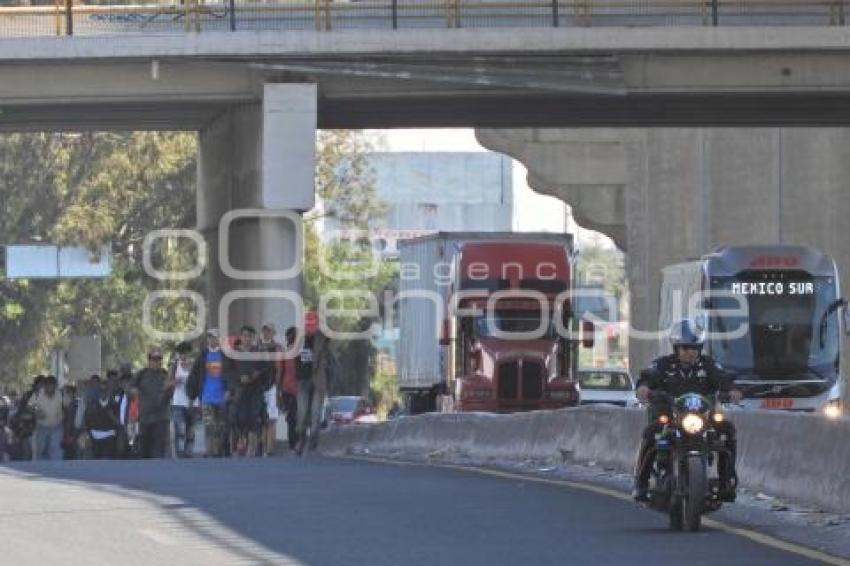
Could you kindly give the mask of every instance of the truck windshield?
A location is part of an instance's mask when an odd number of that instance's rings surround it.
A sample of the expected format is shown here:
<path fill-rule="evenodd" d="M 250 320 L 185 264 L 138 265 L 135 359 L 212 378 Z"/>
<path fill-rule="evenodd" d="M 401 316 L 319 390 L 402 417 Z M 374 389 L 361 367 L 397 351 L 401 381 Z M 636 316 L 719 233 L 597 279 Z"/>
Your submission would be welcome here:
<path fill-rule="evenodd" d="M 712 297 L 711 306 L 715 309 L 730 309 L 739 306 L 735 296 L 743 299 L 748 311 L 747 316 L 714 313 L 709 322 L 708 344 L 710 353 L 729 371 L 755 378 L 776 379 L 830 379 L 837 372 L 840 342 L 835 280 L 830 277 L 815 277 L 800 271 L 742 272 L 737 277 L 711 277 L 711 288 L 731 293 L 726 297 Z M 743 324 L 747 326 L 747 332 L 740 337 L 730 339 L 729 335 Z"/>
<path fill-rule="evenodd" d="M 497 310 L 492 315 L 492 322 L 488 325 L 488 316 L 483 314 L 475 317 L 475 330 L 478 338 L 495 338 L 508 339 L 505 335 L 496 336 L 496 332 L 509 333 L 531 333 L 541 329 L 541 312 L 534 310 Z M 554 339 L 557 334 L 550 316 L 549 324 L 539 333 L 534 337 L 514 336 L 510 339 L 532 339 L 541 340 Z"/>

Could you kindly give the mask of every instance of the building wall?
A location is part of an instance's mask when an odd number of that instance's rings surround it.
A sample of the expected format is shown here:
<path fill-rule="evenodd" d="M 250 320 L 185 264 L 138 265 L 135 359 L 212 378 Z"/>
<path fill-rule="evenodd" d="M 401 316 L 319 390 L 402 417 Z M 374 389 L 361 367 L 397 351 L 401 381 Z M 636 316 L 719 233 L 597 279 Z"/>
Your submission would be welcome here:
<path fill-rule="evenodd" d="M 397 255 L 396 239 L 413 237 L 437 231 L 512 231 L 514 207 L 512 160 L 504 155 L 484 152 L 380 152 L 368 156 L 375 176 L 376 190 L 380 198 L 388 203 L 389 209 L 384 223 L 370 230 L 370 236 L 377 248 L 389 256 Z M 331 221 L 325 221 L 322 232 L 327 233 L 336 228 Z"/>

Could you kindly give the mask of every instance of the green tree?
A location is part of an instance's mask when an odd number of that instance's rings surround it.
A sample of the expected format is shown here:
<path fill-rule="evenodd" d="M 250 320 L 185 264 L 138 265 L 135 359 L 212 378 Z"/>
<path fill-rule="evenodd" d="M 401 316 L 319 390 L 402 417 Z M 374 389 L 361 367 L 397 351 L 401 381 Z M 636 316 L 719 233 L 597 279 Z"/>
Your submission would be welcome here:
<path fill-rule="evenodd" d="M 317 225 L 320 221 L 329 222 L 339 230 L 368 235 L 369 229 L 380 225 L 388 207 L 376 193 L 374 172 L 369 163 L 368 154 L 375 149 L 377 140 L 360 132 L 348 131 L 325 131 L 318 135 L 316 185 L 320 206 L 305 218 L 305 262 L 304 271 L 305 303 L 310 308 L 318 308 L 320 297 L 328 297 L 333 308 L 342 307 L 352 312 L 331 318 L 329 324 L 336 330 L 349 332 L 366 330 L 380 321 L 378 316 L 361 316 L 352 311 L 369 308 L 368 295 L 380 304 L 382 292 L 397 274 L 394 264 L 377 261 L 366 238 L 356 238 L 352 241 L 322 240 Z M 331 394 L 368 394 L 376 376 L 376 351 L 370 340 L 336 341 L 334 345 L 340 371 L 336 380 L 331 385 Z M 363 295 L 359 300 L 351 299 L 353 292 Z M 349 298 L 343 301 L 339 293 L 345 293 Z"/>
<path fill-rule="evenodd" d="M 583 287 L 600 287 L 616 299 L 621 311 L 627 297 L 627 282 L 625 270 L 624 254 L 618 250 L 595 247 L 590 247 L 580 250 L 577 262 L 578 284 Z M 618 320 L 628 313 L 618 312 Z"/>
<path fill-rule="evenodd" d="M 146 277 L 141 269 L 143 240 L 151 230 L 195 226 L 196 136 L 182 133 L 87 133 L 83 134 L 20 134 L 0 136 L 0 191 L 4 215 L 0 215 L 0 240 L 4 243 L 44 242 L 86 246 L 94 252 L 107 242 L 111 245 L 113 273 L 104 280 L 20 281 L 0 280 L 0 379 L 13 380 L 46 370 L 49 351 L 71 335 L 97 333 L 103 337 L 104 362 L 111 367 L 122 361 L 140 362 L 152 341 L 140 325 L 143 300 L 151 289 L 182 289 L 180 282 L 163 283 Z M 339 242 L 321 242 L 315 225 L 319 217 L 331 218 L 343 229 L 368 229 L 379 222 L 387 207 L 375 194 L 374 176 L 368 163 L 368 152 L 375 148 L 375 140 L 359 132 L 337 131 L 319 133 L 316 184 L 323 207 L 306 218 L 305 300 L 314 309 L 320 297 L 334 291 L 362 290 L 377 295 L 394 277 L 393 267 L 381 263 L 377 272 L 368 274 L 362 266 L 371 264 L 372 250 Z M 374 349 L 369 341 L 337 343 L 342 374 L 335 386 L 337 392 L 367 392 L 375 370 Z M 161 302 L 152 314 L 155 328 L 178 332 L 194 325 L 192 305 L 185 301 Z M 161 243 L 155 248 L 159 266 L 179 270 L 195 264 L 191 245 Z M 371 317 L 343 316 L 333 322 L 336 328 L 349 330 L 375 323 Z M 326 258 L 329 269 L 319 270 L 320 253 Z M 332 276 L 344 272 L 355 275 L 342 280 Z M 202 290 L 202 279 L 190 282 L 198 290 Z"/>
<path fill-rule="evenodd" d="M 578 283 L 579 287 L 602 289 L 613 302 L 616 308 L 614 320 L 619 321 L 627 319 L 629 314 L 628 309 L 629 295 L 625 269 L 624 254 L 618 250 L 598 247 L 588 247 L 581 250 L 577 263 Z M 628 342 L 622 338 L 616 343 L 609 342 L 609 356 L 608 365 L 617 366 L 627 354 Z M 593 365 L 593 350 L 579 349 L 580 365 L 584 366 Z"/>
<path fill-rule="evenodd" d="M 0 316 L 0 370 L 5 381 L 18 381 L 36 372 L 46 370 L 49 351 L 71 334 L 101 334 L 106 362 L 113 365 L 120 360 L 140 360 L 151 340 L 140 327 L 141 305 L 147 292 L 162 285 L 141 275 L 141 243 L 148 232 L 160 228 L 192 227 L 194 222 L 196 140 L 194 135 L 181 133 L 86 133 L 82 134 L 19 134 L 0 136 L 0 192 L 5 209 L 0 218 L 0 240 L 4 243 L 48 242 L 64 245 L 83 245 L 94 251 L 107 243 L 111 244 L 113 274 L 105 280 L 22 281 L 0 280 L 0 300 L 4 301 Z M 174 304 L 169 309 L 169 322 L 179 325 L 191 316 L 188 304 Z M 170 266 L 192 262 L 191 253 L 177 250 L 164 256 Z"/>

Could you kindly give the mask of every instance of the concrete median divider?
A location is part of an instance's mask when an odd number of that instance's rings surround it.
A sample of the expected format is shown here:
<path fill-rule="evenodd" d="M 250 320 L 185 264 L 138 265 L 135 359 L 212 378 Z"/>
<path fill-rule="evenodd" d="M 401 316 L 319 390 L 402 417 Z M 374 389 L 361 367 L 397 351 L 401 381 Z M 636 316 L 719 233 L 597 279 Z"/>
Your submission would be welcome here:
<path fill-rule="evenodd" d="M 850 419 L 830 420 L 820 415 L 761 411 L 755 412 L 739 412 L 729 415 L 738 428 L 739 466 L 742 484 L 775 495 L 813 504 L 825 509 L 842 513 L 850 513 Z"/>
<path fill-rule="evenodd" d="M 324 436 L 321 445 L 324 453 L 336 454 L 367 449 L 374 453 L 387 453 L 395 451 L 409 451 L 426 454 L 445 452 L 460 453 L 476 459 L 536 460 L 559 461 L 565 457 L 576 460 L 592 461 L 619 469 L 629 469 L 633 464 L 641 431 L 647 417 L 640 411 L 628 411 L 611 407 L 596 407 L 554 411 L 541 411 L 508 415 L 499 415 L 479 413 L 453 414 L 428 414 L 375 425 L 351 426 L 333 430 Z"/>
<path fill-rule="evenodd" d="M 478 460 L 498 459 L 519 461 L 530 459 L 558 462 L 565 458 L 626 471 L 632 470 L 646 416 L 644 411 L 599 406 L 506 415 L 472 413 L 460 414 L 429 414 L 372 425 L 347 426 L 332 430 L 323 436 L 320 449 L 329 456 L 368 451 L 376 455 L 404 452 L 422 454 L 460 454 Z M 734 411 L 729 415 L 738 428 L 739 460 L 738 468 L 742 486 L 841 513 L 850 512 L 850 420 L 831 421 L 819 415 L 765 412 Z"/>

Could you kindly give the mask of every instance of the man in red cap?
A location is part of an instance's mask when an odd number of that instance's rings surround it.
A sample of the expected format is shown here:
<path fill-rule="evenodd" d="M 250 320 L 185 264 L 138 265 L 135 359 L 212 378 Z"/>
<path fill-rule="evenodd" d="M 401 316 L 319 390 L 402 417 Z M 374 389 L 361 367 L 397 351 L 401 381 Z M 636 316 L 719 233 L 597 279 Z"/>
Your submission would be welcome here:
<path fill-rule="evenodd" d="M 313 314 L 312 321 L 310 317 L 305 317 L 305 335 L 302 349 L 295 358 L 296 376 L 298 385 L 297 402 L 297 436 L 296 453 L 301 455 L 309 440 L 309 449 L 316 449 L 318 442 L 323 407 L 327 394 L 327 389 L 333 354 L 330 347 L 330 339 L 317 329 L 315 313 L 308 313 Z"/>

